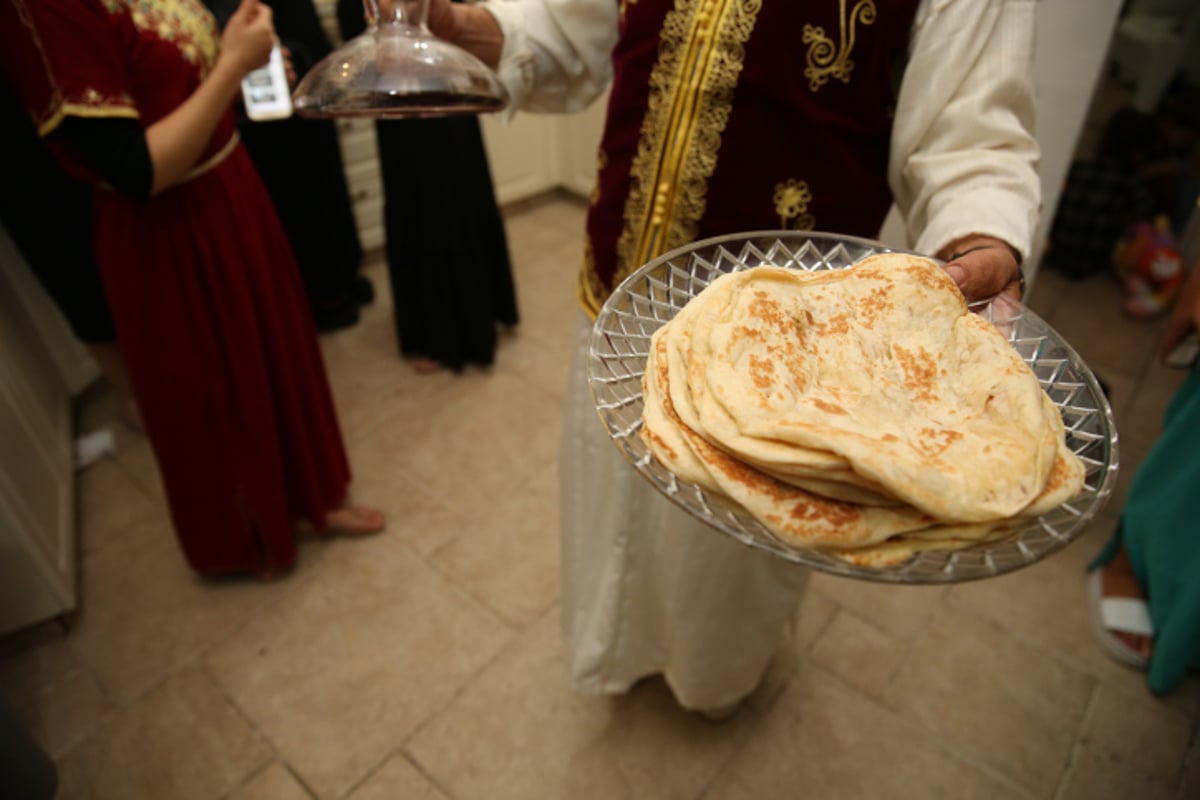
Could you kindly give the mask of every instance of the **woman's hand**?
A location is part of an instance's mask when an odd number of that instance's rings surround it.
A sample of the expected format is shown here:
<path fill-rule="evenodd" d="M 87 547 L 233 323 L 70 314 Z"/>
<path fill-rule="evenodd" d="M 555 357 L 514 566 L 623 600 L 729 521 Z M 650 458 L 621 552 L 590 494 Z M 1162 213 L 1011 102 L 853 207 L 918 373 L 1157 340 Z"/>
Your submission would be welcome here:
<path fill-rule="evenodd" d="M 1200 330 L 1200 260 L 1192 268 L 1183 286 L 1170 316 L 1159 355 L 1164 359 L 1179 342 L 1192 330 Z"/>
<path fill-rule="evenodd" d="M 230 18 L 222 35 L 219 59 L 229 64 L 241 76 L 267 63 L 276 38 L 271 8 L 257 0 L 242 0 L 238 9 Z"/>
<path fill-rule="evenodd" d="M 1003 293 L 1012 301 L 1020 301 L 1023 284 L 1018 254 L 1008 243 L 992 237 L 971 235 L 958 240 L 943 248 L 938 255 L 944 261 L 947 274 L 953 278 L 969 303 L 989 299 Z"/>
<path fill-rule="evenodd" d="M 281 53 L 285 69 L 285 74 L 289 87 L 294 88 L 297 81 L 297 75 L 294 64 L 291 49 L 285 46 L 281 46 Z"/>

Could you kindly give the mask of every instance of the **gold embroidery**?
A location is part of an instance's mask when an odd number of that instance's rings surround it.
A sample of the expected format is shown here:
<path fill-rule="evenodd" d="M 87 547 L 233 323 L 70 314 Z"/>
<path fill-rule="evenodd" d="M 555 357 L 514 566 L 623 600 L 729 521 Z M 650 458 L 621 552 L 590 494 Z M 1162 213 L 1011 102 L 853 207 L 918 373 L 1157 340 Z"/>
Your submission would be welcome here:
<path fill-rule="evenodd" d="M 176 46 L 185 60 L 199 68 L 202 76 L 206 75 L 215 63 L 219 44 L 219 37 L 214 17 L 199 0 L 104 0 L 105 9 L 112 13 L 120 13 L 127 9 L 135 26 L 141 30 L 152 32 L 159 38 Z"/>
<path fill-rule="evenodd" d="M 71 101 L 67 100 L 58 85 L 39 33 L 26 4 L 21 0 L 13 0 L 20 21 L 27 30 L 41 60 L 50 92 L 46 107 L 35 118 L 39 135 L 45 137 L 57 128 L 66 116 L 87 117 L 107 117 L 138 118 L 138 112 L 132 99 L 125 91 L 115 96 L 106 96 L 93 88 L 85 89 L 81 97 Z"/>
<path fill-rule="evenodd" d="M 807 212 L 812 199 L 812 195 L 808 182 L 790 179 L 784 183 L 777 184 L 773 197 L 776 210 L 779 215 L 781 228 L 795 230 L 813 230 L 815 226 L 815 217 Z"/>
<path fill-rule="evenodd" d="M 596 173 L 597 175 L 595 184 L 589 198 L 589 205 L 594 206 L 599 201 L 601 189 L 600 190 L 601 175 L 603 171 L 607 166 L 607 155 L 603 149 L 598 149 Z"/>
<path fill-rule="evenodd" d="M 590 235 L 585 233 L 584 242 L 584 250 L 581 261 L 580 278 L 578 289 L 578 300 L 583 308 L 594 321 L 608 293 L 596 273 L 594 251 Z"/>
<path fill-rule="evenodd" d="M 857 0 L 847 19 L 846 0 L 839 0 L 839 42 L 835 44 L 826 34 L 823 27 L 804 25 L 802 41 L 809 46 L 806 58 L 808 65 L 804 71 L 805 77 L 809 78 L 809 87 L 814 93 L 832 77 L 848 84 L 855 63 L 849 58 L 855 44 L 857 23 L 872 25 L 876 18 L 877 11 L 873 0 Z"/>
<path fill-rule="evenodd" d="M 617 243 L 617 262 L 613 285 L 643 264 L 662 253 L 693 240 L 706 207 L 707 182 L 715 168 L 723 132 L 728 122 L 733 96 L 744 61 L 744 46 L 752 31 L 763 0 L 676 0 L 675 8 L 667 14 L 660 36 L 659 58 L 650 76 L 650 95 L 631 172 L 632 182 L 624 211 L 624 226 Z"/>
<path fill-rule="evenodd" d="M 638 0 L 620 0 L 619 9 L 619 14 L 622 20 L 624 19 L 626 11 L 628 5 L 636 4 Z"/>

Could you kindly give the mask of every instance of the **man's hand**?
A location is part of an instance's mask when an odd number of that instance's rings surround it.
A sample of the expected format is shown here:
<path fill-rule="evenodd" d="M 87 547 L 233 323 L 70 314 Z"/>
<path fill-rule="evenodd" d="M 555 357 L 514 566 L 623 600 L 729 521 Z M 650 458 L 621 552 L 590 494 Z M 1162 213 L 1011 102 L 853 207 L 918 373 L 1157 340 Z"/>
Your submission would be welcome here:
<path fill-rule="evenodd" d="M 990 299 L 1003 292 L 1012 300 L 1020 300 L 1023 284 L 1018 254 L 1007 242 L 991 237 L 973 235 L 957 240 L 941 250 L 937 256 L 944 261 L 947 274 L 953 278 L 968 301 L 973 302 Z"/>

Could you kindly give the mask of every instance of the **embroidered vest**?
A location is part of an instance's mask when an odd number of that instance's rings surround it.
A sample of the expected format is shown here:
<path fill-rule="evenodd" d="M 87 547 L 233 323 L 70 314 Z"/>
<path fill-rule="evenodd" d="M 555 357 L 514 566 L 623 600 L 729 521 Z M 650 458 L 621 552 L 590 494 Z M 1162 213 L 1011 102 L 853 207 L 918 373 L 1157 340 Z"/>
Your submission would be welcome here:
<path fill-rule="evenodd" d="M 654 257 L 695 240 L 726 233 L 768 229 L 811 229 L 865 236 L 876 236 L 891 202 L 886 176 L 896 67 L 905 50 L 918 0 L 622 0 L 619 38 L 613 54 L 614 77 L 598 160 L 598 177 L 589 212 L 579 299 L 593 317 L 618 282 Z"/>

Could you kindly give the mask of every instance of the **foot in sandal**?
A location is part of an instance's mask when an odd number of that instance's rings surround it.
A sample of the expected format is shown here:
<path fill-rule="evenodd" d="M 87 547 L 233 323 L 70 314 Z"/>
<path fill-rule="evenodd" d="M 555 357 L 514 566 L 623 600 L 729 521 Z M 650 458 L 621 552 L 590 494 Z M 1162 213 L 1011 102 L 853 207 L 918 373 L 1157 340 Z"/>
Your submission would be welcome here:
<path fill-rule="evenodd" d="M 1122 548 L 1108 564 L 1092 572 L 1088 578 L 1093 626 L 1098 642 L 1107 654 L 1131 667 L 1146 669 L 1153 650 L 1153 628 L 1145 598 L 1134 574 L 1126 552 Z"/>

